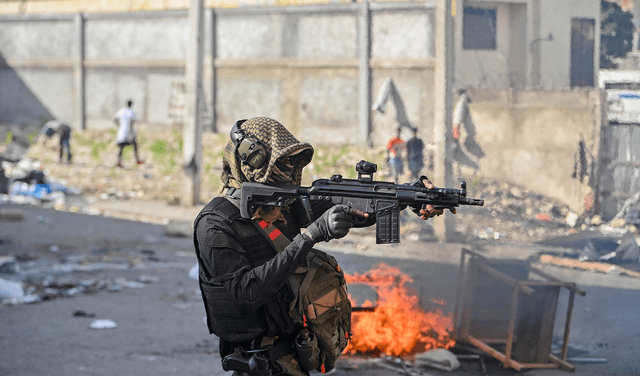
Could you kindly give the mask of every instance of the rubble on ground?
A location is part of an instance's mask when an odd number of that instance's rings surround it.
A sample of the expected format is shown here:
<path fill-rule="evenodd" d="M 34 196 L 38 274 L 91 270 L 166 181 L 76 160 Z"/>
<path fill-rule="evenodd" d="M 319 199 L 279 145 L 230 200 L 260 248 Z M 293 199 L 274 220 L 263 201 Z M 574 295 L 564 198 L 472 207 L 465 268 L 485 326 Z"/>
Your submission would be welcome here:
<path fill-rule="evenodd" d="M 143 288 L 147 285 L 159 282 L 161 277 L 144 272 L 148 270 L 153 271 L 159 268 L 181 268 L 187 270 L 192 267 L 192 263 L 163 262 L 152 255 L 153 251 L 147 250 L 136 252 L 124 257 L 108 256 L 110 250 L 97 250 L 90 255 L 82 254 L 67 254 L 56 257 L 37 257 L 26 253 L 19 256 L 0 256 L 0 306 L 5 305 L 28 304 L 103 292 L 115 293 L 129 289 Z M 121 271 L 129 276 L 120 276 L 106 277 L 96 272 L 106 270 L 114 270 Z"/>
<path fill-rule="evenodd" d="M 461 207 L 456 216 L 458 220 L 458 231 L 470 240 L 476 239 L 499 240 L 533 243 L 541 241 L 545 239 L 566 236 L 582 231 L 599 231 L 620 236 L 627 234 L 637 235 L 638 231 L 634 223 L 623 218 L 615 218 L 605 223 L 599 215 L 578 214 L 574 212 L 566 205 L 561 204 L 552 199 L 505 182 L 479 180 L 468 184 L 469 196 L 485 199 L 484 207 Z"/>

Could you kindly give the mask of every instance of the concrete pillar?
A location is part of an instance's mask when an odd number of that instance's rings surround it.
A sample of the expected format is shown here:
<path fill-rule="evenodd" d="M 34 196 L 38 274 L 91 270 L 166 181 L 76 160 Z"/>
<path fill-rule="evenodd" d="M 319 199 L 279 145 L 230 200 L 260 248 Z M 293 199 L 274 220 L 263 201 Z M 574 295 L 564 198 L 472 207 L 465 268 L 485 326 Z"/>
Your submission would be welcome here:
<path fill-rule="evenodd" d="M 203 68 L 203 18 L 204 11 L 203 0 L 191 0 L 189 15 L 189 34 L 186 67 L 185 72 L 187 99 L 185 122 L 183 130 L 183 149 L 184 163 L 183 167 L 184 187 L 185 188 L 183 205 L 195 205 L 199 203 L 202 157 L 202 96 L 203 90 L 202 86 Z"/>
<path fill-rule="evenodd" d="M 371 108 L 372 104 L 371 93 L 371 70 L 370 66 L 371 50 L 371 14 L 369 2 L 370 1 L 366 0 L 361 3 L 361 7 L 358 20 L 359 27 L 358 40 L 359 66 L 359 88 L 358 111 L 359 133 L 359 143 L 363 146 L 367 147 L 371 145 L 370 134 L 371 136 Z"/>
<path fill-rule="evenodd" d="M 435 56 L 436 60 L 435 77 L 435 91 L 434 126 L 435 154 L 434 169 L 435 175 L 432 181 L 438 187 L 444 187 L 455 188 L 454 184 L 452 164 L 453 156 L 452 127 L 452 112 L 453 76 L 455 71 L 454 42 L 453 37 L 454 33 L 452 9 L 452 2 L 458 0 L 437 0 L 436 17 L 436 41 Z M 453 214 L 447 212 L 441 217 L 432 219 L 436 236 L 441 241 L 451 241 L 455 228 L 455 220 Z"/>
<path fill-rule="evenodd" d="M 206 86 L 207 94 L 205 97 L 207 100 L 206 108 L 208 109 L 209 120 L 209 124 L 205 124 L 210 132 L 217 132 L 216 115 L 215 107 L 216 103 L 216 72 L 215 63 L 217 52 L 216 16 L 213 8 L 209 8 L 206 12 L 205 17 L 205 28 L 208 39 L 209 58 L 204 60 L 207 62 L 205 74 L 204 75 L 208 81 L 208 85 Z"/>
<path fill-rule="evenodd" d="M 74 22 L 76 38 L 76 56 L 74 64 L 74 76 L 75 98 L 75 128 L 80 129 L 86 129 L 85 116 L 85 101 L 84 58 L 84 19 L 82 13 L 77 13 L 74 18 Z"/>
<path fill-rule="evenodd" d="M 541 15 L 540 2 L 539 0 L 535 0 L 531 2 L 531 8 L 530 15 L 528 19 L 532 36 L 529 43 L 530 69 L 529 86 L 535 89 L 539 88 L 541 85 L 541 52 L 540 19 Z"/>

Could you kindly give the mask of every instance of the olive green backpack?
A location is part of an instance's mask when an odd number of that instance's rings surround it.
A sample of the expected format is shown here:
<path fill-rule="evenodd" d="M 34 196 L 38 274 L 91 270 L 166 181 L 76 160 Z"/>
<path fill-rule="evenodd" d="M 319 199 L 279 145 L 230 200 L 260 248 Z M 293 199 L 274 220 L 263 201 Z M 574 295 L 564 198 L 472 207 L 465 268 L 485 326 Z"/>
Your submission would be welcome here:
<path fill-rule="evenodd" d="M 306 371 L 316 370 L 324 373 L 332 370 L 348 343 L 351 333 L 351 317 L 352 307 L 348 295 L 344 274 L 334 257 L 325 253 L 314 249 L 312 259 L 307 267 L 299 267 L 289 281 L 294 298 L 290 306 L 289 314 L 296 325 L 304 327 L 296 339 L 296 347 L 301 368 Z"/>
<path fill-rule="evenodd" d="M 298 267 L 294 274 L 290 277 L 288 283 L 293 296 L 288 312 L 295 326 L 301 328 L 295 342 L 300 367 L 305 371 L 317 370 L 323 373 L 331 371 L 348 343 L 351 333 L 351 316 L 352 308 L 349 300 L 344 274 L 334 257 L 318 250 L 312 249 L 307 258 L 307 266 Z M 258 218 L 253 221 L 254 225 L 277 252 L 281 252 L 291 241 L 276 227 Z"/>

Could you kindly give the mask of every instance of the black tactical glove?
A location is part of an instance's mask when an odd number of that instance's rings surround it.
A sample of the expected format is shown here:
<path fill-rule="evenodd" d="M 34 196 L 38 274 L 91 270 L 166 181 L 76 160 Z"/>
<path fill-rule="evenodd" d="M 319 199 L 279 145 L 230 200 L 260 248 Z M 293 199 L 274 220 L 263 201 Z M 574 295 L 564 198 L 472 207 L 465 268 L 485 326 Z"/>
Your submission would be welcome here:
<path fill-rule="evenodd" d="M 317 220 L 307 227 L 307 231 L 312 240 L 316 242 L 323 241 L 328 241 L 332 239 L 338 239 L 346 236 L 349 230 L 352 226 L 353 215 L 353 209 L 346 205 L 335 205 L 325 212 Z"/>

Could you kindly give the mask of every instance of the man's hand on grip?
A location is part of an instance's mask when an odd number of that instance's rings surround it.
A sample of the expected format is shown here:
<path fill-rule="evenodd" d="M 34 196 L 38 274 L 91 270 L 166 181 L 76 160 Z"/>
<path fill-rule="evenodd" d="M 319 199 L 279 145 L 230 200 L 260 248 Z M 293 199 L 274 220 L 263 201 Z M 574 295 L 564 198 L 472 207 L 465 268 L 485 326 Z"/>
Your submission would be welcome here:
<path fill-rule="evenodd" d="M 328 241 L 332 239 L 338 239 L 346 236 L 353 224 L 353 216 L 356 215 L 364 217 L 369 215 L 361 211 L 351 208 L 347 205 L 335 205 L 325 212 L 317 220 L 307 227 L 307 232 L 310 238 L 316 242 L 323 241 Z"/>

